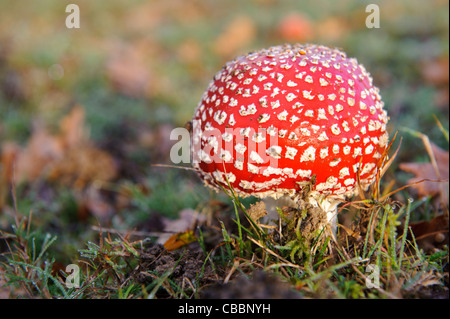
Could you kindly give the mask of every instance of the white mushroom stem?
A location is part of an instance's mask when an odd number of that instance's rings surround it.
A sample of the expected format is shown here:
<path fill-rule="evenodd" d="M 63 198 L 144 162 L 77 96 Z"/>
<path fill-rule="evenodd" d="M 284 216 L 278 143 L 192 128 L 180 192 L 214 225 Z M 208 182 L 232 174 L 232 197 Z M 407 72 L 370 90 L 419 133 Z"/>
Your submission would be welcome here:
<path fill-rule="evenodd" d="M 309 203 L 315 207 L 319 207 L 326 213 L 327 217 L 327 221 L 331 228 L 333 235 L 336 235 L 337 229 L 337 208 L 338 206 L 341 201 L 336 199 L 330 198 L 322 198 L 315 196 L 310 196 L 309 199 Z"/>
<path fill-rule="evenodd" d="M 336 235 L 337 227 L 337 208 L 341 200 L 330 198 L 321 198 L 315 194 L 311 194 L 308 199 L 309 204 L 310 204 L 314 207 L 319 207 L 326 213 L 327 217 L 327 223 L 329 224 L 333 234 Z M 264 203 L 265 203 L 268 214 L 264 219 L 264 222 L 270 224 L 270 221 L 277 220 L 278 216 L 277 207 L 282 208 L 280 207 L 287 206 L 295 208 L 299 207 L 298 202 L 303 199 L 297 199 L 295 200 L 288 196 L 284 196 L 278 199 L 275 199 L 271 197 L 267 197 L 263 199 Z"/>
<path fill-rule="evenodd" d="M 265 221 L 270 222 L 270 221 L 275 219 L 275 221 L 278 217 L 277 207 L 281 209 L 284 205 L 285 206 L 296 208 L 298 203 L 289 196 L 286 195 L 277 199 L 276 199 L 272 197 L 266 197 L 262 199 L 266 206 L 266 210 L 269 214 L 265 216 Z"/>

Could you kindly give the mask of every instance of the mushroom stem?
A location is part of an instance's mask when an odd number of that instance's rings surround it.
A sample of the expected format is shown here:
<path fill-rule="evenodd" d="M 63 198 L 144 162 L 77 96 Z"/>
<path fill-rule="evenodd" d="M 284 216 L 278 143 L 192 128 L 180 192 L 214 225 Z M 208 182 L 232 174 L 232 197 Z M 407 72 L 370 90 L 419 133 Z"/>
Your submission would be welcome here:
<path fill-rule="evenodd" d="M 275 199 L 272 197 L 266 197 L 262 199 L 266 206 L 267 215 L 263 217 L 263 223 L 268 224 L 273 224 L 274 221 L 278 219 L 279 216 L 277 211 L 277 207 L 280 208 L 286 206 L 294 208 L 297 208 L 297 201 L 295 201 L 289 196 L 285 195 L 277 199 Z"/>
<path fill-rule="evenodd" d="M 321 198 L 317 196 L 309 195 L 308 202 L 312 207 L 319 208 L 326 213 L 326 221 L 321 227 L 325 227 L 329 225 L 331 229 L 333 235 L 336 235 L 337 229 L 337 208 L 340 202 L 339 200 L 328 198 Z M 268 214 L 263 218 L 263 223 L 270 224 L 275 220 L 277 220 L 278 216 L 277 207 L 281 208 L 284 206 L 292 207 L 297 209 L 306 202 L 302 199 L 293 199 L 289 196 L 286 195 L 278 199 L 276 199 L 269 197 L 262 199 L 266 206 L 266 210 Z"/>
<path fill-rule="evenodd" d="M 314 196 L 310 196 L 309 201 L 314 207 L 320 207 L 326 214 L 327 219 L 327 223 L 330 225 L 331 229 L 333 235 L 336 235 L 337 229 L 337 208 L 340 202 L 340 201 L 335 199 L 329 198 L 322 198 Z M 323 225 L 324 227 L 327 225 Z"/>

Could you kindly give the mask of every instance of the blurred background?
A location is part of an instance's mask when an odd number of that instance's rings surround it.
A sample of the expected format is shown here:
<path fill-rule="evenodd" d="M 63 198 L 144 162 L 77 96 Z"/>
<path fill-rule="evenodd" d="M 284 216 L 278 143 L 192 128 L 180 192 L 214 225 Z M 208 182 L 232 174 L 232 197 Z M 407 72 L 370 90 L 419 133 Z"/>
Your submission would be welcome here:
<path fill-rule="evenodd" d="M 88 239 L 82 222 L 97 223 L 116 228 L 151 230 L 158 221 L 149 222 L 154 214 L 173 218 L 188 208 L 192 209 L 212 196 L 201 184 L 193 172 L 172 168 L 152 167 L 152 164 L 169 164 L 170 132 L 174 127 L 182 127 L 190 119 L 208 83 L 225 62 L 240 54 L 285 42 L 309 42 L 339 47 L 366 66 L 380 90 L 390 118 L 389 129 L 391 137 L 397 130 L 403 142 L 397 158 L 386 178 L 386 182 L 402 187 L 412 175 L 397 168 L 400 162 L 429 162 L 428 153 L 415 132 L 423 133 L 440 148 L 448 152 L 448 141 L 439 124 L 448 131 L 449 113 L 449 3 L 445 0 L 422 1 L 418 0 L 370 1 L 352 0 L 329 1 L 271 0 L 228 1 L 208 0 L 147 0 L 73 1 L 80 9 L 80 28 L 66 28 L 66 7 L 71 1 L 44 0 L 27 2 L 2 0 L 0 4 L 0 229 L 8 229 L 17 213 L 27 215 L 32 210 L 36 227 L 62 234 L 69 229 L 73 238 Z M 367 17 L 366 6 L 373 2 L 380 7 L 380 28 L 367 28 L 365 22 Z M 72 258 L 79 247 L 61 235 L 60 253 Z"/>

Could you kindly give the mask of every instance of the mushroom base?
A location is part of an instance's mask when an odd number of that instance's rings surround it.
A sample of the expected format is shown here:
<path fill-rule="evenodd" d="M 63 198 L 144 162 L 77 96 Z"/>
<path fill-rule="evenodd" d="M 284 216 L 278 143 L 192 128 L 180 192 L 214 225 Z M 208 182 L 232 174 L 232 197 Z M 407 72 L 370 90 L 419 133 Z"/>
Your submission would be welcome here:
<path fill-rule="evenodd" d="M 308 235 L 313 233 L 317 230 L 321 231 L 325 228 L 329 229 L 332 234 L 336 236 L 337 226 L 337 207 L 340 202 L 340 199 L 333 199 L 323 198 L 318 200 L 317 197 L 311 196 L 305 199 L 293 199 L 288 196 L 284 196 L 278 199 L 266 198 L 262 199 L 266 205 L 267 215 L 262 218 L 262 223 L 269 225 L 278 225 L 279 213 L 278 215 L 277 206 L 283 213 L 284 211 L 286 217 L 290 219 L 294 216 L 286 216 L 292 214 L 292 212 L 296 211 L 302 215 L 302 224 L 312 223 L 312 225 L 302 227 L 304 228 L 303 235 Z"/>

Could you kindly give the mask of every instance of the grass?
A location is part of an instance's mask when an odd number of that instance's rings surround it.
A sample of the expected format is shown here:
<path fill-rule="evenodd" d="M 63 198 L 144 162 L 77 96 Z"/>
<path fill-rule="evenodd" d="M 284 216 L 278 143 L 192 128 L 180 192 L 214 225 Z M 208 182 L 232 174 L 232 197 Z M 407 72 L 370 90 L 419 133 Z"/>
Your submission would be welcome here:
<path fill-rule="evenodd" d="M 202 283 L 214 274 L 218 280 L 228 282 L 238 274 L 250 277 L 254 270 L 259 269 L 276 274 L 302 297 L 315 298 L 391 298 L 447 296 L 448 268 L 448 246 L 432 252 L 426 252 L 419 247 L 409 226 L 412 211 L 427 203 L 421 202 L 416 204 L 410 199 L 404 204 L 385 196 L 381 202 L 374 199 L 364 200 L 364 210 L 357 204 L 348 204 L 340 214 L 355 213 L 352 229 L 340 227 L 337 236 L 326 236 L 326 232 L 319 232 L 307 239 L 296 230 L 297 220 L 282 219 L 281 228 L 270 231 L 251 218 L 247 209 L 238 197 L 229 192 L 233 209 L 227 218 L 233 220 L 230 227 L 221 220 L 217 227 L 199 226 L 196 230 L 196 242 L 172 256 L 174 262 L 162 273 L 150 265 L 144 267 L 143 259 L 149 248 L 155 245 L 150 239 L 131 241 L 129 236 L 100 231 L 97 241 L 88 241 L 78 252 L 80 257 L 73 262 L 80 267 L 80 287 L 74 288 L 67 285 L 67 270 L 56 263 L 51 251 L 58 237 L 34 229 L 32 213 L 25 217 L 17 217 L 13 226 L 13 231 L 0 233 L 8 248 L 2 259 L 0 270 L 6 287 L 19 297 L 61 298 L 65 299 L 88 298 L 176 298 L 199 298 L 203 288 L 209 285 Z M 182 259 L 189 250 L 201 250 L 203 256 L 195 277 L 191 279 L 177 268 L 191 261 Z M 208 242 L 211 232 L 220 236 L 219 244 L 211 248 Z M 144 281 L 138 279 L 135 270 L 140 267 L 148 278 Z M 207 266 L 211 268 L 213 272 L 204 272 Z"/>
<path fill-rule="evenodd" d="M 371 220 L 368 229 L 373 229 L 373 233 L 345 235 L 340 241 L 328 238 L 312 253 L 304 238 L 297 232 L 294 239 L 282 245 L 274 242 L 273 234 L 269 235 L 261 229 L 257 232 L 246 229 L 246 242 L 239 236 L 235 236 L 233 241 L 227 236 L 229 242 L 234 242 L 235 250 L 239 247 L 247 247 L 248 239 L 257 245 L 251 252 L 254 261 L 255 256 L 259 256 L 258 264 L 267 269 L 275 269 L 279 272 L 290 282 L 295 282 L 296 287 L 307 287 L 304 292 L 305 296 L 323 298 L 335 297 L 342 298 L 400 298 L 404 292 L 413 291 L 412 287 L 417 288 L 418 282 L 427 278 L 435 284 L 443 279 L 439 276 L 448 260 L 448 250 L 437 254 L 427 255 L 418 247 L 413 235 L 411 240 L 407 239 L 408 233 L 407 225 L 411 211 L 411 205 L 402 206 L 397 213 L 388 199 L 385 203 L 372 204 L 367 213 Z M 373 289 L 367 289 L 367 282 L 369 276 L 368 269 L 378 269 L 380 286 Z M 400 223 L 400 218 L 405 218 L 405 227 L 403 233 L 397 234 L 396 228 Z M 350 243 L 356 235 L 364 239 L 358 244 Z M 313 243 L 318 242 L 317 238 L 313 238 Z M 439 285 L 445 285 L 442 281 Z"/>

